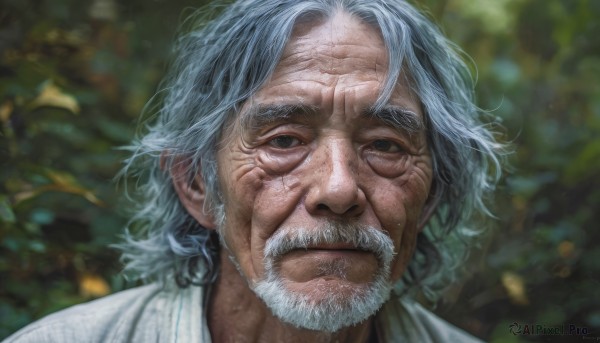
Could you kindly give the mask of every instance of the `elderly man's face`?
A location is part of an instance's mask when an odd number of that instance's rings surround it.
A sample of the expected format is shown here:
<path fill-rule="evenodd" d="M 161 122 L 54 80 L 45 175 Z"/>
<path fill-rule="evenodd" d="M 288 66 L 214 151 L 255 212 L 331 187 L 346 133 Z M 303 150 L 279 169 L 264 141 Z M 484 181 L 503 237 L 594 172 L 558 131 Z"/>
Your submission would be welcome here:
<path fill-rule="evenodd" d="M 263 88 L 244 105 L 236 121 L 224 134 L 218 157 L 219 174 L 225 209 L 226 219 L 220 230 L 226 245 L 251 287 L 267 277 L 268 271 L 277 275 L 286 291 L 317 303 L 332 296 L 353 297 L 370 284 L 382 269 L 383 261 L 371 248 L 359 247 L 354 243 L 307 238 L 302 248 L 279 249 L 276 256 L 265 257 L 265 248 L 270 239 L 280 233 L 278 244 L 300 231 L 309 235 L 340 223 L 341 230 L 349 226 L 359 230 L 370 228 L 390 238 L 395 253 L 384 277 L 389 283 L 398 280 L 403 273 L 413 252 L 422 211 L 431 186 L 432 166 L 422 122 L 423 118 L 420 102 L 405 85 L 399 84 L 387 106 L 376 114 L 372 110 L 384 82 L 388 66 L 385 46 L 378 31 L 347 14 L 338 13 L 332 19 L 318 23 L 302 24 L 296 28 L 273 75 Z M 394 122 L 412 122 L 412 129 Z"/>

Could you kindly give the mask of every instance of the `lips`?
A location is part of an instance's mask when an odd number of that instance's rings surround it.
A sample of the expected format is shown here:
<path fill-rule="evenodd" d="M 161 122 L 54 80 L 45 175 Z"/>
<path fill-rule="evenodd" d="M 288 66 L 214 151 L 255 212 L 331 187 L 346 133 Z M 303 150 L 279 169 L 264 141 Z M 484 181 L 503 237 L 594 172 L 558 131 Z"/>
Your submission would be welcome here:
<path fill-rule="evenodd" d="M 363 259 L 369 256 L 375 257 L 372 252 L 356 249 L 330 249 L 310 248 L 308 249 L 297 249 L 293 250 L 282 256 L 278 260 L 280 261 L 287 258 L 292 258 L 292 259 L 301 257 L 325 259 L 355 258 L 359 258 Z"/>
<path fill-rule="evenodd" d="M 309 256 L 311 255 L 332 258 L 347 257 L 353 256 L 370 255 L 374 252 L 358 248 L 351 244 L 341 243 L 336 244 L 323 244 L 307 247 L 293 249 L 280 256 L 278 259 L 288 258 L 292 258 L 300 256 Z"/>

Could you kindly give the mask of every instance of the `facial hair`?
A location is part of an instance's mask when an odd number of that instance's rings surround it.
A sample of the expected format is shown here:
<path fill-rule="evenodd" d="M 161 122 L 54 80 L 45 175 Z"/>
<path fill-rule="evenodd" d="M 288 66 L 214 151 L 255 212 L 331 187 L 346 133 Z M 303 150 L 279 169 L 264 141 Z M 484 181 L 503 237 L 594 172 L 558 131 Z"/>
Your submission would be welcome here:
<path fill-rule="evenodd" d="M 276 317 L 283 321 L 300 328 L 328 332 L 334 332 L 344 327 L 352 326 L 369 318 L 388 300 L 393 285 L 390 280 L 390 271 L 394 250 L 393 242 L 385 233 L 372 227 L 349 223 L 329 222 L 322 227 L 308 229 L 300 227 L 283 227 L 267 240 L 264 253 L 265 257 L 265 278 L 254 282 L 250 286 L 258 297 L 262 299 Z M 284 279 L 280 276 L 277 264 L 286 253 L 298 249 L 305 249 L 322 244 L 337 244 L 335 243 L 352 244 L 356 249 L 373 253 L 377 259 L 379 266 L 372 282 L 355 286 L 348 294 L 347 287 L 342 293 L 332 289 L 330 294 L 322 300 L 311 299 L 311 295 L 292 291 L 286 287 Z M 345 278 L 345 270 L 348 266 L 344 260 L 335 260 L 323 264 L 321 273 Z"/>

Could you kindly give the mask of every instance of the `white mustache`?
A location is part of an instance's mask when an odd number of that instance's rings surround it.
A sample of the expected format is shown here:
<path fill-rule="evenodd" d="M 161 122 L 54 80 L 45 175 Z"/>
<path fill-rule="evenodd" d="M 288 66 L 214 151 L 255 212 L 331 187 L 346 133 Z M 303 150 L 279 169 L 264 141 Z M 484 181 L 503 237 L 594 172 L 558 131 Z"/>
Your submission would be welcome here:
<path fill-rule="evenodd" d="M 306 249 L 323 244 L 349 244 L 358 250 L 372 252 L 377 258 L 381 264 L 390 263 L 395 253 L 393 242 L 389 236 L 383 232 L 372 227 L 351 223 L 344 223 L 329 221 L 320 227 L 308 229 L 304 227 L 282 227 L 273 235 L 267 240 L 264 253 L 266 259 L 276 260 L 285 254 L 293 250 L 300 249 Z"/>

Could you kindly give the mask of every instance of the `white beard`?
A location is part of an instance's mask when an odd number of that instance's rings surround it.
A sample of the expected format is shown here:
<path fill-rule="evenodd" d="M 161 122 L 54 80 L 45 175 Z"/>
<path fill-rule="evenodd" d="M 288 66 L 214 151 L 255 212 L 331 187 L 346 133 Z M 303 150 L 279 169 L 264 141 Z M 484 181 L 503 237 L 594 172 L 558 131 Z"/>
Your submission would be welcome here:
<path fill-rule="evenodd" d="M 281 228 L 267 241 L 264 254 L 266 277 L 249 285 L 253 290 L 265 303 L 276 317 L 283 321 L 298 327 L 317 331 L 332 332 L 362 322 L 371 316 L 388 300 L 393 286 L 390 280 L 390 268 L 394 252 L 393 242 L 385 233 L 374 228 L 350 224 L 331 222 L 324 227 L 308 229 L 302 228 Z M 346 286 L 343 292 L 334 288 L 326 291 L 330 293 L 322 300 L 311 299 L 311 295 L 288 290 L 275 265 L 284 254 L 293 250 L 306 248 L 322 243 L 350 243 L 359 249 L 372 252 L 377 258 L 379 267 L 372 282 L 355 286 L 349 292 Z M 344 272 L 347 266 L 341 261 L 334 261 L 322 267 L 323 273 L 345 278 Z"/>

